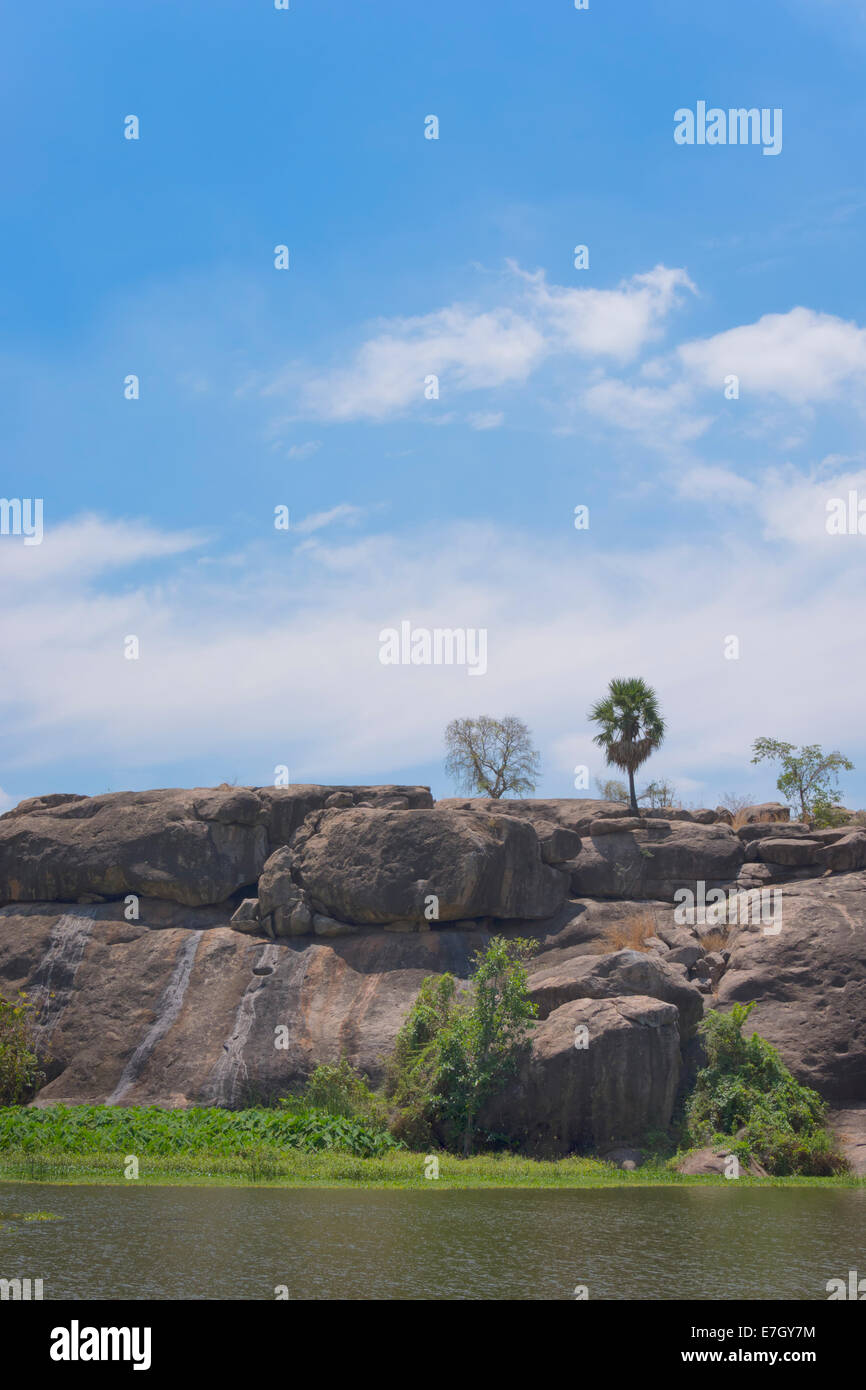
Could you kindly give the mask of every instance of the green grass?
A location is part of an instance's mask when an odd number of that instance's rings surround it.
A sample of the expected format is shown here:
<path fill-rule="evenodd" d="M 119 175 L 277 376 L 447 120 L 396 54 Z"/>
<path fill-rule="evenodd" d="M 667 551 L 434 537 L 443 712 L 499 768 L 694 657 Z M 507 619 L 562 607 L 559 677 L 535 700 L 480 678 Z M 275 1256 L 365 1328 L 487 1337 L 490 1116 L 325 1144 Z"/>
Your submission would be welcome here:
<path fill-rule="evenodd" d="M 570 1157 L 555 1161 L 539 1161 L 513 1155 L 477 1155 L 466 1160 L 450 1154 L 439 1154 L 439 1179 L 425 1178 L 425 1155 L 402 1150 L 367 1159 L 332 1151 L 282 1153 L 278 1151 L 231 1158 L 206 1153 L 140 1160 L 138 1186 L 232 1186 L 392 1188 L 398 1189 L 567 1188 L 632 1188 L 666 1186 L 734 1186 L 722 1176 L 684 1176 L 659 1165 L 648 1165 L 629 1173 L 594 1158 Z M 38 1183 L 130 1185 L 124 1175 L 126 1154 L 105 1152 L 72 1155 L 50 1150 L 25 1151 L 0 1151 L 0 1180 Z M 736 1182 L 736 1187 L 821 1186 L 860 1187 L 866 1180 L 851 1177 L 813 1178 L 796 1177 L 764 1179 L 743 1175 Z"/>

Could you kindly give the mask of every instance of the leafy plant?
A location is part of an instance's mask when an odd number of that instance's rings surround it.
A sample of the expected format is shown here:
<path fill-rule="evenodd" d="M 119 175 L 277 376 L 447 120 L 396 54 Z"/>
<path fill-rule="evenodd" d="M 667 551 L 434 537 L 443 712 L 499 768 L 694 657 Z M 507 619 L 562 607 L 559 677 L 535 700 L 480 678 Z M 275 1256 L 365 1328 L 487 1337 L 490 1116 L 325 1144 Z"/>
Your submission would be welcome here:
<path fill-rule="evenodd" d="M 57 1106 L 38 1109 L 14 1106 L 0 1109 L 0 1149 L 15 1149 L 25 1152 L 58 1150 L 69 1154 L 99 1152 L 160 1156 L 203 1153 L 214 1155 L 252 1157 L 254 1169 L 264 1175 L 272 1157 L 289 1148 L 310 1152 L 338 1150 L 364 1157 L 378 1156 L 401 1145 L 386 1131 L 354 1118 L 336 1115 L 311 1107 L 298 1110 L 262 1108 L 234 1111 L 216 1108 L 164 1109 L 156 1106 L 132 1108 L 93 1105 Z"/>
<path fill-rule="evenodd" d="M 309 1106 L 326 1111 L 332 1115 L 358 1119 L 385 1129 L 388 1121 L 388 1108 L 383 1099 L 372 1090 L 364 1076 L 359 1073 L 343 1054 L 337 1064 L 321 1064 L 315 1069 L 306 1085 L 304 1099 Z"/>
<path fill-rule="evenodd" d="M 38 1055 L 32 1016 L 34 1007 L 23 992 L 19 992 L 17 1003 L 0 999 L 0 1105 L 15 1105 L 30 1098 L 45 1079 Z"/>
<path fill-rule="evenodd" d="M 805 745 L 801 747 L 779 740 L 762 737 L 754 741 L 752 763 L 768 760 L 781 762 L 782 770 L 776 784 L 779 791 L 794 805 L 802 819 L 821 828 L 845 823 L 847 815 L 836 806 L 842 795 L 837 782 L 838 772 L 854 770 L 854 764 L 837 750 L 825 755 L 820 745 Z"/>
<path fill-rule="evenodd" d="M 528 994 L 525 962 L 534 949 L 528 941 L 493 938 L 486 949 L 475 954 L 469 988 L 460 994 L 454 976 L 427 977 L 399 1035 L 389 1069 L 387 1092 L 402 1111 L 398 1131 L 416 1144 L 423 1135 L 442 1139 L 448 1146 L 461 1148 L 465 1156 L 472 1151 L 478 1117 L 484 1105 L 517 1069 L 536 1009 Z"/>
<path fill-rule="evenodd" d="M 690 1143 L 699 1144 L 734 1141 L 728 1146 L 742 1158 L 755 1157 L 771 1174 L 786 1175 L 797 1173 L 816 1176 L 840 1172 L 845 1166 L 834 1141 L 823 1126 L 826 1107 L 816 1092 L 798 1083 L 781 1060 L 777 1050 L 754 1031 L 748 1039 L 742 1035 L 742 1027 L 754 1006 L 754 1001 L 748 1005 L 734 1004 L 730 1013 L 710 1012 L 700 1025 L 709 1064 L 699 1072 L 687 1109 L 686 1120 Z"/>

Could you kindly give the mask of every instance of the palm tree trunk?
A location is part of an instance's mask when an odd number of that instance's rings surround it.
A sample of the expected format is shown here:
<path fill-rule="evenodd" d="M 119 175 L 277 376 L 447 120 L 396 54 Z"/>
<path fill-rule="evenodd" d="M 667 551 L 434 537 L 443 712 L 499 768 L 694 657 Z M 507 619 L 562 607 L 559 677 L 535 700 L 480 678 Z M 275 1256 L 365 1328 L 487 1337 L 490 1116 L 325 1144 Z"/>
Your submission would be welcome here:
<path fill-rule="evenodd" d="M 639 808 L 637 803 L 633 770 L 628 768 L 630 800 L 630 808 L 635 815 L 639 814 Z"/>

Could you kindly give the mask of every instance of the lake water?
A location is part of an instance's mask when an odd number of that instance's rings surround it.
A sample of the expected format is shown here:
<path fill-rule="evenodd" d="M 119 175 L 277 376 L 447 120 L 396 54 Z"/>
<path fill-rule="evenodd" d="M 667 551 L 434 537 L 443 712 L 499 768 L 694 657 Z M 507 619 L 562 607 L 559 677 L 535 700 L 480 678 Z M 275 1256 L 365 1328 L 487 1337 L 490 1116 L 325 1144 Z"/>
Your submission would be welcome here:
<path fill-rule="evenodd" d="M 274 1299 L 276 1286 L 286 1286 L 290 1299 L 573 1299 L 576 1286 L 586 1285 L 590 1300 L 827 1299 L 826 1282 L 856 1269 L 866 1276 L 866 1190 L 706 1188 L 520 1191 L 412 1191 L 52 1186 L 0 1183 L 0 1212 L 20 1214 L 44 1209 L 63 1219 L 50 1222 L 0 1221 L 0 1278 L 43 1278 L 45 1299 Z"/>

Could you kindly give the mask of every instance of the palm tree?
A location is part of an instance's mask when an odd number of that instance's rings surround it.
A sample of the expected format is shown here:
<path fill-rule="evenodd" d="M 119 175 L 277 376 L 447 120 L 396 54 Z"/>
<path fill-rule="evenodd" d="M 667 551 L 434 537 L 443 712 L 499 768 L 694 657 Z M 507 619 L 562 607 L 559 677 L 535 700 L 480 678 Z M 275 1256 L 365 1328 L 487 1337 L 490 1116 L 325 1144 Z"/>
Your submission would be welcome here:
<path fill-rule="evenodd" d="M 600 732 L 594 736 L 594 743 L 605 750 L 607 764 L 615 766 L 628 773 L 631 811 L 637 815 L 639 811 L 635 790 L 634 773 L 662 743 L 665 733 L 665 723 L 659 711 L 656 693 L 640 678 L 611 679 L 607 695 L 594 706 L 588 717 L 600 726 Z"/>

